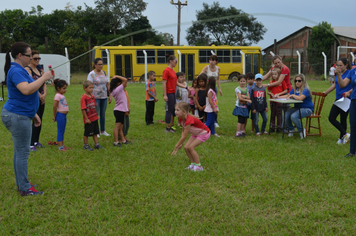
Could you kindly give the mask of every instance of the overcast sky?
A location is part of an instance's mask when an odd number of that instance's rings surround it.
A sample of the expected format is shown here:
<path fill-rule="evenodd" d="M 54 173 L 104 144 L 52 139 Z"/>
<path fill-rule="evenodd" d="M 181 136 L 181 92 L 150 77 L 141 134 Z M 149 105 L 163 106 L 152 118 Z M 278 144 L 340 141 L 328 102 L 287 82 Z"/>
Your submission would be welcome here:
<path fill-rule="evenodd" d="M 338 2 L 327 0 L 305 0 L 293 1 L 289 0 L 281 1 L 275 1 L 257 0 L 249 1 L 243 0 L 239 1 L 235 0 L 221 0 L 219 5 L 227 8 L 231 5 L 246 12 L 255 16 L 259 22 L 263 23 L 267 30 L 263 40 L 256 44 L 263 48 L 273 44 L 274 39 L 280 40 L 288 35 L 305 26 L 313 26 L 323 21 L 329 22 L 333 26 L 356 26 L 355 8 L 356 4 L 355 0 L 345 0 Z M 175 44 L 177 40 L 177 21 L 178 11 L 176 7 L 170 4 L 170 0 L 144 0 L 148 3 L 147 8 L 142 14 L 147 16 L 153 28 L 161 32 L 171 33 L 174 37 Z M 94 0 L 82 1 L 84 0 L 58 1 L 39 0 L 35 1 L 19 0 L 14 1 L 3 1 L 0 5 L 0 11 L 7 9 L 21 9 L 24 11 L 30 11 L 32 6 L 41 5 L 44 9 L 43 13 L 50 13 L 56 9 L 64 9 L 68 1 L 75 8 L 79 6 L 84 6 L 84 2 L 88 5 L 94 7 Z M 186 30 L 191 26 L 191 22 L 196 19 L 196 11 L 202 9 L 202 3 L 205 2 L 211 5 L 214 1 L 212 0 L 188 0 L 188 6 L 182 8 L 181 15 L 182 23 L 180 44 L 187 44 L 186 38 Z M 178 0 L 173 1 L 178 3 Z M 185 0 L 180 1 L 185 2 Z"/>

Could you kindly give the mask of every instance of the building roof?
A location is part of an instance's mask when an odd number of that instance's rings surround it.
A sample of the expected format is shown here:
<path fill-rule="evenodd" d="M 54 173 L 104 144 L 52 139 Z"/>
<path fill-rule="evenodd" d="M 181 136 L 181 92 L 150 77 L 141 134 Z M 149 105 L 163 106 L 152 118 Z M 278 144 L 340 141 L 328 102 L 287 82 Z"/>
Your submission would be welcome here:
<path fill-rule="evenodd" d="M 332 27 L 334 31 L 335 35 L 340 36 L 351 38 L 356 40 L 356 27 L 342 27 L 336 26 L 338 27 Z M 278 43 L 283 41 L 295 34 L 296 34 L 307 29 L 312 29 L 312 27 L 310 26 L 304 26 L 304 27 L 298 30 L 278 41 L 276 42 Z M 263 51 L 267 50 L 269 48 L 273 47 L 274 44 L 271 44 L 271 45 L 261 50 Z"/>

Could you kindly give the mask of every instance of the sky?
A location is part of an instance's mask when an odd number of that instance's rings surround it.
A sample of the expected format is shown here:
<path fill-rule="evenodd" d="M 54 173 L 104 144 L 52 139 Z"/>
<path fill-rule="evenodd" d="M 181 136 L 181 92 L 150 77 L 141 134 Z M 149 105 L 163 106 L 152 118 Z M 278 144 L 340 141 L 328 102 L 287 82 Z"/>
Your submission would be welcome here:
<path fill-rule="evenodd" d="M 263 37 L 264 39 L 254 45 L 259 46 L 263 49 L 273 44 L 275 38 L 278 41 L 305 26 L 314 26 L 323 21 L 329 22 L 332 26 L 356 26 L 355 7 L 355 0 L 344 0 L 340 3 L 328 0 L 305 0 L 293 1 L 289 0 L 281 1 L 276 1 L 256 0 L 250 1 L 242 0 L 238 1 L 234 0 L 221 0 L 219 2 L 221 7 L 228 7 L 232 6 L 256 17 L 258 21 L 262 23 L 267 30 Z M 169 3 L 171 0 L 143 0 L 148 4 L 146 9 L 142 14 L 148 17 L 149 21 L 153 28 L 160 32 L 173 34 L 175 44 L 177 41 L 177 30 L 178 12 L 177 7 Z M 16 9 L 21 9 L 24 11 L 31 11 L 31 7 L 40 5 L 44 8 L 43 13 L 50 13 L 56 9 L 65 9 L 67 2 L 75 8 L 81 5 L 84 10 L 84 1 L 88 6 L 95 7 L 94 0 L 82 1 L 84 0 L 58 1 L 38 0 L 34 1 L 22 0 L 6 1 L 0 4 L 0 11 L 7 9 L 11 10 Z M 196 11 L 201 10 L 203 2 L 210 5 L 215 1 L 211 0 L 187 0 L 188 6 L 184 6 L 181 11 L 181 32 L 180 43 L 187 45 L 186 35 L 186 31 L 196 19 Z M 173 0 L 176 4 L 178 0 Z M 185 2 L 185 0 L 180 1 Z"/>

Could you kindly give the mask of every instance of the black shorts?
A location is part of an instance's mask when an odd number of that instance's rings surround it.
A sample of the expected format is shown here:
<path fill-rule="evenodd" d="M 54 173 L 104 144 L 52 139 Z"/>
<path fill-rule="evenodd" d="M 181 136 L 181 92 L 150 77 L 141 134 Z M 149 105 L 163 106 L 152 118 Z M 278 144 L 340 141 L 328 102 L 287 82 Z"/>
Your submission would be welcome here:
<path fill-rule="evenodd" d="M 97 120 L 95 121 L 94 121 L 89 124 L 85 124 L 84 129 L 84 136 L 88 137 L 91 136 L 99 134 L 99 129 L 98 120 Z"/>
<path fill-rule="evenodd" d="M 114 115 L 116 119 L 116 122 L 114 123 L 122 123 L 123 125 L 124 121 L 125 112 L 120 111 L 116 110 L 114 110 Z"/>

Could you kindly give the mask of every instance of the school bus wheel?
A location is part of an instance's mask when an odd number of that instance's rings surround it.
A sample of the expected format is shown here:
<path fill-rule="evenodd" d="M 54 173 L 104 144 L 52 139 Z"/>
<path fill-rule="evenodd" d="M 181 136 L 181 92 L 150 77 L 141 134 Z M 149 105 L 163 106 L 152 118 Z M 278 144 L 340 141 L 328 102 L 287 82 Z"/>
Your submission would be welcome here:
<path fill-rule="evenodd" d="M 237 80 L 239 75 L 239 73 L 238 72 L 234 72 L 230 74 L 228 79 L 231 80 Z"/>

